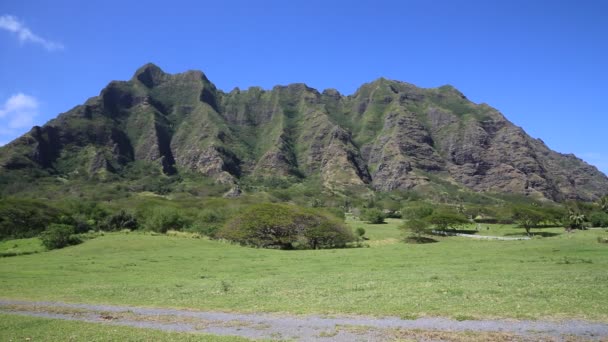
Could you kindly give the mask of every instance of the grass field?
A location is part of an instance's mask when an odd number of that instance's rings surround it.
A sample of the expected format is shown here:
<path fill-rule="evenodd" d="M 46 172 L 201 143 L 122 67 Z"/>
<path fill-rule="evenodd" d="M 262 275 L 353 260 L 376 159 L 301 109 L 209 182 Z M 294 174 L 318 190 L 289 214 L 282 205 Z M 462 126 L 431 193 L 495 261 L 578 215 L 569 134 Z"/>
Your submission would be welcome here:
<path fill-rule="evenodd" d="M 9 256 L 14 256 L 44 252 L 46 249 L 38 238 L 30 238 L 26 239 L 20 239 L 4 241 L 0 241 L 0 257 Z"/>
<path fill-rule="evenodd" d="M 142 329 L 129 327 L 105 325 L 101 324 L 32 317 L 28 317 L 16 315 L 0 314 L 0 341 L 7 341 L 131 341 L 160 341 L 233 342 L 250 341 L 246 339 L 235 337 L 224 337 L 208 335 L 184 333 L 172 333 L 149 329 Z"/>
<path fill-rule="evenodd" d="M 604 230 L 580 231 L 567 235 L 562 229 L 543 229 L 547 236 L 525 241 L 481 241 L 457 237 L 437 238 L 438 243 L 413 245 L 402 243 L 398 220 L 389 220 L 388 224 L 374 225 L 348 220 L 353 227 L 364 226 L 370 248 L 304 251 L 288 251 L 247 248 L 211 240 L 139 234 L 107 234 L 79 245 L 49 252 L 0 259 L 0 297 L 16 299 L 118 304 L 157 307 L 168 307 L 251 312 L 260 311 L 297 313 L 391 315 L 407 318 L 426 316 L 445 316 L 458 319 L 481 318 L 580 318 L 608 322 L 608 245 L 597 243 L 597 237 L 608 235 Z M 496 226 L 489 230 L 494 236 L 501 228 L 504 235 L 524 232 L 517 228 Z"/>

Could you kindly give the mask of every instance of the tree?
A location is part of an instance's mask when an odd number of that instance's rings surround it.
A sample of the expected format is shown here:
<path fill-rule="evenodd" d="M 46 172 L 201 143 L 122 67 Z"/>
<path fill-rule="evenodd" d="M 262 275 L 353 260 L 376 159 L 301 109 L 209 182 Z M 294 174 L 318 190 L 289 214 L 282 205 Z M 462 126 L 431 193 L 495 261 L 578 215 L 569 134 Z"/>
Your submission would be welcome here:
<path fill-rule="evenodd" d="M 123 210 L 121 210 L 115 214 L 108 217 L 102 227 L 105 230 L 111 231 L 115 231 L 123 229 L 130 229 L 132 230 L 138 228 L 138 223 L 136 217 L 129 213 Z"/>
<path fill-rule="evenodd" d="M 469 221 L 462 215 L 454 212 L 448 211 L 438 211 L 440 212 L 435 212 L 427 218 L 427 221 L 438 229 L 440 230 L 453 229 L 457 229 L 469 223 Z"/>
<path fill-rule="evenodd" d="M 584 226 L 585 219 L 585 215 L 582 214 L 578 212 L 572 211 L 570 211 L 568 217 L 568 229 L 585 229 L 585 224 Z"/>
<path fill-rule="evenodd" d="M 385 217 L 384 213 L 380 210 L 375 208 L 370 208 L 372 209 L 368 209 L 364 210 L 361 216 L 361 219 L 371 224 L 381 224 L 385 222 Z"/>
<path fill-rule="evenodd" d="M 400 229 L 406 232 L 410 232 L 410 237 L 417 241 L 421 241 L 426 233 L 430 224 L 426 221 L 418 219 L 412 219 L 403 223 L 400 227 Z"/>
<path fill-rule="evenodd" d="M 608 195 L 604 196 L 599 200 L 600 209 L 606 213 L 608 213 Z"/>
<path fill-rule="evenodd" d="M 74 235 L 74 227 L 69 225 L 61 224 L 51 224 L 40 236 L 43 244 L 48 250 L 62 248 L 70 245 L 74 245 L 82 242 L 78 237 Z"/>
<path fill-rule="evenodd" d="M 539 222 L 541 222 L 545 217 L 538 211 L 531 208 L 522 207 L 518 207 L 513 210 L 513 218 L 519 225 L 519 226 L 524 228 L 528 236 L 531 236 L 530 229 L 538 226 Z"/>
<path fill-rule="evenodd" d="M 433 206 L 429 204 L 422 203 L 420 204 L 409 205 L 401 209 L 402 218 L 407 219 L 423 219 L 433 214 L 434 210 Z"/>
<path fill-rule="evenodd" d="M 265 203 L 249 207 L 224 225 L 218 233 L 218 237 L 223 238 L 246 245 L 267 248 L 291 249 L 297 247 L 313 249 L 342 247 L 355 240 L 351 230 L 333 216 L 322 211 L 309 208 L 303 208 L 291 205 Z"/>

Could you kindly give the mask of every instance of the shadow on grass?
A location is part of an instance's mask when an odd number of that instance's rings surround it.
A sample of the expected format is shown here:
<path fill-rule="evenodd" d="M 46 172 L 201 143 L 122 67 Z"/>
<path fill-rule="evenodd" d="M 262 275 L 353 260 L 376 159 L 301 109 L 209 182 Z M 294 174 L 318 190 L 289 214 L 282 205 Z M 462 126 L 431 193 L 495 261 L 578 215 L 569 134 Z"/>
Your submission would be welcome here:
<path fill-rule="evenodd" d="M 467 234 L 474 235 L 480 232 L 476 230 L 454 229 L 446 229 L 444 230 L 440 230 L 449 233 Z"/>
<path fill-rule="evenodd" d="M 420 244 L 435 243 L 439 241 L 437 240 L 426 237 L 407 237 L 403 240 L 407 243 L 414 244 Z"/>
<path fill-rule="evenodd" d="M 530 236 L 550 237 L 553 237 L 557 236 L 562 235 L 562 233 L 548 232 L 531 232 Z M 512 233 L 504 234 L 504 236 L 522 236 L 526 235 L 525 231 L 521 232 L 523 233 Z"/>

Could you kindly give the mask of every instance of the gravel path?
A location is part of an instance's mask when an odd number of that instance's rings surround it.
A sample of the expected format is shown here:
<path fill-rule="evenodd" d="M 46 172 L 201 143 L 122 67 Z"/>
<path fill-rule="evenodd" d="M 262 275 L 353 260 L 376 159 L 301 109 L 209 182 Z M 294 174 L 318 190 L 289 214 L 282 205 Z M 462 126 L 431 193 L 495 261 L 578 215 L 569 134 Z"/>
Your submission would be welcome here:
<path fill-rule="evenodd" d="M 515 336 L 519 340 L 578 341 L 576 340 L 608 341 L 608 323 L 600 323 L 576 320 L 560 321 L 474 320 L 459 321 L 443 318 L 423 318 L 412 320 L 406 320 L 395 317 L 386 317 L 378 318 L 362 316 L 320 316 L 310 315 L 302 316 L 262 313 L 250 314 L 120 306 L 110 305 L 76 304 L 56 302 L 35 302 L 0 299 L 0 312 L 42 317 L 131 326 L 181 332 L 200 332 L 218 335 L 232 335 L 255 339 L 262 339 L 308 341 L 378 341 L 395 339 L 395 331 L 418 329 L 425 331 L 446 332 L 502 333 Z"/>

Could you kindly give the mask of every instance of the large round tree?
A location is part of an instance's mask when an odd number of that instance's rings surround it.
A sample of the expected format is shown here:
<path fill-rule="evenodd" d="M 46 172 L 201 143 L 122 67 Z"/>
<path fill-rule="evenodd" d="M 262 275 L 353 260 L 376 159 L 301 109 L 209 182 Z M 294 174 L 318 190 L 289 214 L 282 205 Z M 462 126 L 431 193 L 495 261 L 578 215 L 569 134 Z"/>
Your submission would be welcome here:
<path fill-rule="evenodd" d="M 224 225 L 217 236 L 246 245 L 267 248 L 273 248 L 288 249 L 297 248 L 314 249 L 344 247 L 347 243 L 355 240 L 351 230 L 340 221 L 329 214 L 319 210 L 281 204 L 266 203 L 249 207 Z"/>

